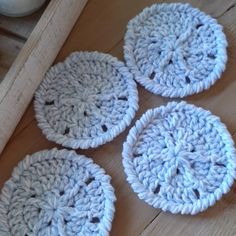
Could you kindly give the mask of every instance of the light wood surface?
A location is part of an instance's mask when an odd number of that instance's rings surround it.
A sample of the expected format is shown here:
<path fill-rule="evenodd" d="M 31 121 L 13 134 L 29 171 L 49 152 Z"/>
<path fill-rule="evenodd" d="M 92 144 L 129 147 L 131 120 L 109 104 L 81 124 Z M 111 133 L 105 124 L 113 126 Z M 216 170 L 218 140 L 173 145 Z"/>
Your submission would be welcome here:
<path fill-rule="evenodd" d="M 84 154 L 94 159 L 94 161 L 103 167 L 112 178 L 112 183 L 115 188 L 117 197 L 116 212 L 111 233 L 112 236 L 134 236 L 138 235 L 147 236 L 196 236 L 209 236 L 213 235 L 220 236 L 231 236 L 236 235 L 236 187 L 234 186 L 229 194 L 216 204 L 205 212 L 195 216 L 188 216 L 174 215 L 162 212 L 158 209 L 154 209 L 137 198 L 126 181 L 121 161 L 121 157 L 122 145 L 128 133 L 128 129 L 113 141 L 98 148 L 84 151 L 78 149 L 77 152 Z M 123 38 L 127 22 L 145 7 L 155 2 L 162 2 L 151 0 L 90 0 L 86 6 L 69 37 L 57 57 L 55 62 L 61 61 L 73 51 L 78 50 L 96 50 L 104 52 L 108 52 L 121 59 L 123 58 Z M 227 125 L 229 130 L 236 140 L 236 82 L 235 78 L 236 72 L 236 0 L 228 0 L 224 1 L 218 0 L 213 1 L 209 0 L 193 0 L 186 1 L 217 18 L 224 28 L 229 44 L 228 52 L 229 58 L 226 70 L 221 79 L 212 87 L 203 93 L 186 98 L 187 101 L 211 110 L 215 114 L 221 117 L 223 122 Z M 27 154 L 47 148 L 55 147 L 55 144 L 46 140 L 37 126 L 34 116 L 33 107 L 31 103 L 9 141 L 0 158 L 0 187 L 10 177 L 13 167 Z M 147 109 L 164 104 L 170 100 L 151 94 L 138 85 L 140 102 L 139 103 L 140 107 L 134 121 L 142 115 Z"/>
<path fill-rule="evenodd" d="M 73 0 L 69 1 L 65 0 L 51 0 L 48 6 L 22 49 L 15 60 L 10 69 L 0 84 L 0 152 L 2 151 L 7 141 L 12 134 L 23 113 L 27 107 L 32 97 L 35 90 L 41 81 L 45 73 L 52 63 L 59 51 L 86 3 L 88 0 Z"/>

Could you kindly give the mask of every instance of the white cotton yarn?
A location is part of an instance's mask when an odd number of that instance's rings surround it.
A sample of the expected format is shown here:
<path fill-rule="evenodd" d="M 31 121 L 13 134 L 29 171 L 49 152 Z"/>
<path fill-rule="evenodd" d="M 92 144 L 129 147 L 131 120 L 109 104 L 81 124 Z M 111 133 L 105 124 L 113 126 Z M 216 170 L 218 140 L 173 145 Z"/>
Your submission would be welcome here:
<path fill-rule="evenodd" d="M 42 130 L 48 139 L 69 148 L 79 148 L 86 149 L 91 147 L 94 148 L 112 140 L 126 128 L 131 122 L 135 115 L 135 113 L 138 108 L 138 94 L 136 85 L 131 74 L 123 63 L 112 56 L 107 54 L 96 52 L 73 52 L 65 61 L 54 66 L 49 70 L 35 95 L 35 108 L 38 125 Z"/>
<path fill-rule="evenodd" d="M 73 151 L 52 149 L 41 151 L 27 157 L 22 161 L 18 165 L 14 170 L 11 177 L 5 184 L 0 195 L 0 236 L 73 236 L 77 235 L 90 236 L 104 236 L 109 235 L 115 209 L 114 204 L 115 199 L 114 190 L 110 183 L 110 177 L 106 175 L 104 170 L 84 156 L 78 155 Z"/>
<path fill-rule="evenodd" d="M 236 155 L 233 141 L 225 126 L 218 117 L 214 116 L 210 112 L 199 107 L 182 102 L 170 102 L 165 106 L 161 106 L 157 108 L 148 110 L 135 124 L 129 133 L 126 141 L 123 146 L 123 163 L 128 182 L 130 183 L 134 191 L 138 194 L 139 198 L 156 208 L 160 208 L 164 211 L 169 211 L 173 213 L 190 214 L 195 214 L 205 210 L 221 198 L 223 194 L 227 193 L 234 181 L 236 174 Z"/>
<path fill-rule="evenodd" d="M 125 35 L 124 56 L 127 64 L 134 76 L 136 80 L 148 90 L 153 93 L 167 97 L 183 97 L 206 90 L 218 80 L 224 70 L 227 59 L 227 51 L 226 53 L 227 42 L 221 26 L 217 21 L 199 10 L 190 6 L 189 4 L 175 3 L 168 4 L 164 3 L 162 4 L 156 4 L 146 8 L 129 22 L 127 26 L 127 31 Z"/>
<path fill-rule="evenodd" d="M 38 124 L 47 139 L 70 148 L 94 148 L 112 140 L 129 126 L 138 108 L 138 93 L 134 79 L 151 92 L 167 97 L 182 97 L 203 91 L 213 85 L 220 77 L 227 61 L 227 42 L 221 25 L 214 19 L 188 4 L 174 3 L 170 4 L 155 4 L 145 9 L 128 23 L 125 39 L 124 54 L 126 65 L 111 55 L 97 52 L 74 52 L 63 62 L 51 67 L 36 93 L 34 105 Z M 233 141 L 227 129 L 220 119 L 204 109 L 182 102 L 171 102 L 164 106 L 149 110 L 138 120 L 130 131 L 126 141 L 123 146 L 123 163 L 128 182 L 141 199 L 154 207 L 173 213 L 190 214 L 194 215 L 207 209 L 228 192 L 236 176 L 236 154 Z M 66 235 L 101 236 L 109 234 L 114 213 L 115 196 L 109 178 L 103 170 L 89 159 L 72 151 L 52 149 L 39 152 L 27 157 L 15 169 L 11 178 L 5 185 L 0 196 L 0 235 L 29 236 Z"/>

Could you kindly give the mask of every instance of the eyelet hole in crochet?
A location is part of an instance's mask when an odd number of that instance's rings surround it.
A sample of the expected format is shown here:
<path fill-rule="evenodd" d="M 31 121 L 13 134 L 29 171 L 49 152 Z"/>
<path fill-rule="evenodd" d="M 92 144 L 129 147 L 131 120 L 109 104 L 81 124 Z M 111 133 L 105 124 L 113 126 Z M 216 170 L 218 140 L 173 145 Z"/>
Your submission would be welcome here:
<path fill-rule="evenodd" d="M 125 96 L 121 96 L 123 97 L 118 97 L 118 100 L 128 101 L 127 97 Z"/>
<path fill-rule="evenodd" d="M 32 194 L 31 197 L 31 198 L 35 198 L 36 196 L 36 194 Z"/>
<path fill-rule="evenodd" d="M 213 54 L 208 54 L 207 56 L 209 57 L 207 58 L 214 59 L 217 57 Z"/>
<path fill-rule="evenodd" d="M 45 104 L 46 105 L 54 105 L 54 100 L 50 101 L 46 101 Z"/>
<path fill-rule="evenodd" d="M 198 29 L 204 25 L 201 23 L 200 23 L 196 25 L 196 29 Z"/>
<path fill-rule="evenodd" d="M 195 152 L 195 150 L 193 147 L 190 152 L 193 152 L 191 153 Z"/>
<path fill-rule="evenodd" d="M 134 158 L 142 156 L 142 154 L 134 154 L 133 156 Z"/>
<path fill-rule="evenodd" d="M 189 77 L 187 75 L 185 78 L 187 84 L 190 84 L 191 81 Z"/>
<path fill-rule="evenodd" d="M 224 164 L 220 163 L 216 163 L 217 166 L 226 167 Z"/>
<path fill-rule="evenodd" d="M 64 195 L 65 191 L 64 193 L 64 190 L 60 191 L 59 194 L 60 196 Z"/>
<path fill-rule="evenodd" d="M 159 185 L 155 188 L 154 193 L 154 194 L 158 194 L 160 190 L 160 185 Z"/>
<path fill-rule="evenodd" d="M 91 220 L 91 223 L 99 223 L 100 221 L 101 220 L 97 217 L 93 217 Z"/>
<path fill-rule="evenodd" d="M 180 172 L 178 168 L 176 170 L 176 174 L 177 176 Z"/>
<path fill-rule="evenodd" d="M 51 226 L 52 222 L 51 220 L 50 220 L 47 225 L 47 226 Z"/>
<path fill-rule="evenodd" d="M 107 132 L 108 129 L 106 125 L 105 124 L 101 126 L 103 131 L 106 132 Z"/>
<path fill-rule="evenodd" d="M 173 64 L 173 62 L 171 58 L 168 63 L 169 65 Z"/>
<path fill-rule="evenodd" d="M 86 118 L 88 115 L 86 111 L 83 112 L 85 113 L 83 113 Z"/>
<path fill-rule="evenodd" d="M 197 189 L 193 189 L 194 192 L 198 200 L 200 198 L 200 194 L 198 190 Z"/>
<path fill-rule="evenodd" d="M 70 130 L 69 127 L 66 127 L 65 131 L 64 131 L 63 135 L 65 135 L 69 134 Z"/>
<path fill-rule="evenodd" d="M 149 78 L 151 79 L 149 80 L 153 80 L 155 77 L 156 73 L 153 71 L 150 76 Z"/>
<path fill-rule="evenodd" d="M 88 185 L 96 179 L 93 177 L 89 177 L 85 182 L 86 185 Z"/>

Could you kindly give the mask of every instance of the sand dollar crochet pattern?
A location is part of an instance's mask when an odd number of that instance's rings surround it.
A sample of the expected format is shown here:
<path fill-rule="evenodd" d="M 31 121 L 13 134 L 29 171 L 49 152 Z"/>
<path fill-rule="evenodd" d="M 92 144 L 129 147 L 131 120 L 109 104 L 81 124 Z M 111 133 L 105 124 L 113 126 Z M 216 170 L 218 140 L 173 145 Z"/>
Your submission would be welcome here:
<path fill-rule="evenodd" d="M 207 89 L 219 79 L 224 70 L 227 59 L 227 51 L 226 53 L 227 42 L 224 34 L 222 30 L 222 26 L 218 24 L 216 20 L 197 9 L 192 7 L 188 4 L 173 3 L 171 4 L 156 4 L 144 9 L 141 13 L 132 19 L 128 24 L 125 38 L 124 55 L 127 65 L 135 76 L 135 79 L 148 90 L 153 93 L 167 97 L 182 97 L 200 92 Z"/>
<path fill-rule="evenodd" d="M 126 141 L 123 147 L 123 164 L 127 175 L 127 179 L 138 196 L 149 204 L 156 208 L 160 208 L 164 211 L 169 211 L 173 213 L 194 214 L 205 210 L 221 198 L 223 194 L 227 193 L 234 181 L 236 170 L 236 156 L 233 141 L 225 126 L 220 119 L 204 109 L 182 102 L 180 103 L 172 102 L 164 106 L 149 110 L 137 121 L 135 125 L 130 131 Z"/>
<path fill-rule="evenodd" d="M 114 202 L 115 200 L 114 191 L 110 183 L 110 177 L 105 174 L 104 170 L 95 164 L 91 160 L 72 151 L 52 149 L 39 152 L 27 157 L 22 161 L 18 165 L 14 170 L 11 178 L 5 183 L 0 196 L 0 235 L 15 236 L 73 236 L 77 235 L 90 236 L 103 236 L 107 235 L 111 227 L 114 211 Z"/>
<path fill-rule="evenodd" d="M 110 141 L 123 131 L 131 122 L 135 115 L 135 113 L 138 108 L 138 95 L 136 85 L 131 74 L 122 62 L 107 54 L 95 52 L 74 52 L 65 61 L 54 66 L 49 70 L 35 95 L 35 108 L 37 121 L 39 126 L 48 139 L 66 147 L 87 149 L 91 147 L 93 148 Z"/>

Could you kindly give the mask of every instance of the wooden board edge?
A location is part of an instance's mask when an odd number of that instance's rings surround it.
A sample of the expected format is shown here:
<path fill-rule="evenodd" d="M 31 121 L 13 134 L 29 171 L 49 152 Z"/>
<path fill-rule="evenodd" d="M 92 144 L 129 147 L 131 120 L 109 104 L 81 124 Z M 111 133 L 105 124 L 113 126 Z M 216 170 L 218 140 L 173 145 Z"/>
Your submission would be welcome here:
<path fill-rule="evenodd" d="M 0 154 L 3 149 L 32 98 L 35 91 L 43 78 L 45 73 L 53 62 L 85 5 L 88 0 L 51 0 L 51 1 L 26 43 L 18 55 L 12 66 L 5 77 L 0 86 Z"/>

